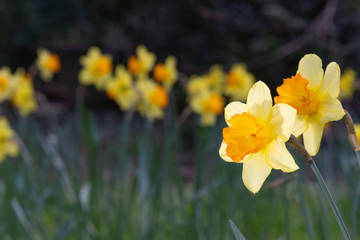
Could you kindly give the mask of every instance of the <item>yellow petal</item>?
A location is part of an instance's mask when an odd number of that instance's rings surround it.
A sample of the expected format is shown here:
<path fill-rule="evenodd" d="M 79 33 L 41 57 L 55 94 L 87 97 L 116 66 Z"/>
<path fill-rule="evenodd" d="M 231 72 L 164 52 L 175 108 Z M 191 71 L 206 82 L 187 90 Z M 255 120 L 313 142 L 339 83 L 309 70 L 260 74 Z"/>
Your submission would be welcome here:
<path fill-rule="evenodd" d="M 303 137 L 305 149 L 308 151 L 311 156 L 315 156 L 317 153 L 319 149 L 323 133 L 324 124 L 323 123 L 319 123 L 314 117 L 310 117 L 308 126 L 307 130 L 303 133 Z"/>
<path fill-rule="evenodd" d="M 233 162 L 233 160 L 229 157 L 226 155 L 226 149 L 227 145 L 224 141 L 223 143 L 222 141 L 221 146 L 219 150 L 219 154 L 222 159 L 227 162 Z"/>
<path fill-rule="evenodd" d="M 320 92 L 322 93 L 326 93 L 328 92 L 333 98 L 337 98 L 339 94 L 340 88 L 340 68 L 338 64 L 334 62 L 331 63 L 326 67 L 324 78 L 321 84 Z"/>
<path fill-rule="evenodd" d="M 243 172 L 242 177 L 244 184 L 248 190 L 255 194 L 257 192 L 258 192 L 271 171 L 271 167 L 266 163 L 265 157 L 265 153 L 264 151 L 260 151 L 252 155 L 252 157 L 245 162 L 244 161 L 243 168 Z"/>
<path fill-rule="evenodd" d="M 282 141 L 286 141 L 289 139 L 290 135 L 291 134 L 294 127 L 297 112 L 296 109 L 288 105 L 288 104 L 287 104 L 282 103 L 278 104 L 273 107 L 268 125 L 268 130 L 271 131 L 272 135 L 275 136 L 279 136 L 284 140 Z"/>
<path fill-rule="evenodd" d="M 294 128 L 292 132 L 293 135 L 297 137 L 304 133 L 308 127 L 308 115 L 297 115 L 296 120 L 295 118 L 295 123 Z"/>
<path fill-rule="evenodd" d="M 295 171 L 299 168 L 295 162 L 293 158 L 287 149 L 285 144 L 282 139 L 278 138 L 276 138 L 267 145 L 266 150 L 266 158 L 267 162 L 272 168 L 281 170 L 284 172 L 291 172 Z"/>
<path fill-rule="evenodd" d="M 224 112 L 225 119 L 228 125 L 228 126 L 232 126 L 231 125 L 228 121 L 230 118 L 236 114 L 243 114 L 241 113 L 246 112 L 246 104 L 245 104 L 241 102 L 236 101 L 228 104 L 225 108 Z"/>
<path fill-rule="evenodd" d="M 344 110 L 339 100 L 332 97 L 328 94 L 327 93 L 324 100 L 320 103 L 319 108 L 316 114 L 317 119 L 322 123 L 326 123 L 332 121 L 336 121 L 342 119 L 345 114 Z"/>
<path fill-rule="evenodd" d="M 310 89 L 317 90 L 318 87 L 320 87 L 321 81 L 323 77 L 324 72 L 322 68 L 322 62 L 320 58 L 317 55 L 313 54 L 307 54 L 300 60 L 297 73 L 300 73 L 302 77 L 308 80 L 309 81 L 309 85 L 308 86 Z"/>
<path fill-rule="evenodd" d="M 264 124 L 267 120 L 269 114 L 271 110 L 272 104 L 272 100 L 270 91 L 266 84 L 261 81 L 258 81 L 258 82 L 254 84 L 252 88 L 250 90 L 247 99 L 247 113 L 248 113 L 256 118 L 260 124 Z"/>

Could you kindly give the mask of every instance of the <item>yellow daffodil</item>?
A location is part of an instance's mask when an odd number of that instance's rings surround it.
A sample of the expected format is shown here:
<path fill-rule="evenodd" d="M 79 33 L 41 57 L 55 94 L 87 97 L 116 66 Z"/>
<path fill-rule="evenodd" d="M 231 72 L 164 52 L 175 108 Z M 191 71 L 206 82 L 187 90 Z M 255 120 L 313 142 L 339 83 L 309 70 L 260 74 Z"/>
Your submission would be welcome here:
<path fill-rule="evenodd" d="M 190 98 L 190 106 L 194 112 L 200 115 L 200 119 L 201 125 L 206 126 L 211 126 L 215 125 L 216 121 L 216 116 L 222 114 L 223 112 L 224 104 L 224 100 L 222 96 L 215 92 L 207 91 L 201 91 L 201 92 L 191 97 Z"/>
<path fill-rule="evenodd" d="M 145 78 L 137 82 L 137 87 L 140 94 L 141 101 L 139 107 L 140 114 L 146 118 L 151 121 L 157 119 L 163 118 L 164 112 L 164 108 L 166 108 L 169 100 L 167 91 L 160 85 L 149 79 Z"/>
<path fill-rule="evenodd" d="M 167 57 L 164 64 L 160 63 L 157 63 L 154 68 L 153 73 L 153 78 L 156 82 L 161 83 L 162 83 L 165 89 L 166 89 L 169 93 L 177 79 L 178 75 L 178 73 L 176 67 L 176 59 L 174 56 L 171 56 Z"/>
<path fill-rule="evenodd" d="M 137 93 L 133 85 L 133 81 L 131 76 L 127 71 L 123 65 L 120 65 L 116 67 L 114 79 L 109 82 L 106 88 L 106 92 L 109 98 L 113 100 L 117 103 L 121 110 L 126 111 L 135 106 L 137 101 Z"/>
<path fill-rule="evenodd" d="M 349 101 L 351 100 L 356 87 L 355 88 L 356 73 L 353 69 L 349 68 L 346 68 L 344 72 L 341 76 L 340 81 L 340 90 L 339 99 L 343 99 Z"/>
<path fill-rule="evenodd" d="M 10 99 L 12 93 L 15 86 L 15 82 L 13 79 L 10 68 L 6 67 L 1 67 L 0 70 L 0 103 Z"/>
<path fill-rule="evenodd" d="M 324 126 L 327 122 L 339 120 L 343 117 L 345 113 L 340 102 L 337 98 L 339 94 L 340 86 L 340 67 L 334 62 L 329 64 L 324 72 L 321 59 L 316 54 L 307 54 L 300 60 L 297 75 L 287 79 L 284 79 L 284 83 L 277 89 L 279 96 L 274 98 L 275 104 L 286 103 L 297 109 L 297 116 L 293 134 L 296 136 L 303 134 L 304 144 L 305 148 L 312 156 L 316 155 L 319 149 Z"/>
<path fill-rule="evenodd" d="M 259 81 L 249 90 L 246 104 L 239 102 L 233 102 L 227 105 L 225 109 L 225 117 L 228 127 L 223 129 L 223 141 L 220 148 L 219 153 L 222 159 L 229 162 L 243 163 L 243 170 L 242 177 L 244 184 L 250 191 L 254 193 L 258 192 L 265 180 L 273 169 L 279 169 L 285 172 L 292 172 L 299 169 L 293 158 L 286 148 L 285 143 L 289 138 L 294 126 L 296 115 L 296 110 L 287 104 L 278 104 L 272 107 L 272 100 L 269 88 L 263 82 Z"/>
<path fill-rule="evenodd" d="M 234 64 L 231 69 L 226 78 L 226 85 L 224 93 L 225 95 L 230 97 L 232 101 L 238 100 L 242 101 L 246 100 L 246 99 L 248 92 L 254 83 L 255 82 L 255 78 L 252 74 L 247 71 L 246 66 L 245 64 Z"/>
<path fill-rule="evenodd" d="M 40 76 L 44 81 L 48 82 L 52 80 L 54 73 L 58 73 L 61 69 L 61 65 L 60 60 L 57 54 L 53 53 L 48 50 L 43 48 L 39 48 L 37 52 L 37 54 L 36 65 L 39 71 L 40 75 Z"/>
<path fill-rule="evenodd" d="M 16 86 L 12 95 L 11 99 L 11 103 L 18 108 L 21 116 L 27 116 L 27 115 L 35 110 L 37 106 L 31 75 L 26 73 L 23 69 L 18 69 L 15 74 L 14 77 L 15 82 L 16 80 Z"/>
<path fill-rule="evenodd" d="M 189 81 L 187 85 L 187 91 L 191 97 L 203 91 L 208 91 L 210 87 L 209 83 L 206 78 L 207 77 L 194 75 L 189 78 Z"/>
<path fill-rule="evenodd" d="M 136 56 L 132 56 L 128 59 L 128 63 L 127 67 L 129 72 L 134 75 L 146 75 L 151 70 L 154 65 L 156 58 L 155 54 L 151 52 L 149 52 L 145 46 L 141 45 L 136 48 Z"/>
<path fill-rule="evenodd" d="M 210 71 L 204 76 L 207 80 L 211 89 L 212 90 L 220 93 L 221 92 L 223 91 L 224 86 L 225 74 L 221 66 L 216 64 L 210 67 Z"/>
<path fill-rule="evenodd" d="M 4 117 L 0 117 L 0 162 L 4 161 L 5 157 L 8 156 L 13 157 L 17 156 L 19 152 L 19 148 L 17 143 L 15 140 L 15 134 L 13 130 L 11 128 L 9 124 L 7 119 Z"/>
<path fill-rule="evenodd" d="M 80 64 L 84 67 L 80 71 L 79 76 L 79 80 L 82 84 L 87 85 L 94 85 L 99 90 L 104 90 L 107 84 L 111 77 L 113 69 L 112 58 L 111 54 L 103 54 L 99 48 L 93 46 L 88 50 L 87 55 L 80 57 Z"/>

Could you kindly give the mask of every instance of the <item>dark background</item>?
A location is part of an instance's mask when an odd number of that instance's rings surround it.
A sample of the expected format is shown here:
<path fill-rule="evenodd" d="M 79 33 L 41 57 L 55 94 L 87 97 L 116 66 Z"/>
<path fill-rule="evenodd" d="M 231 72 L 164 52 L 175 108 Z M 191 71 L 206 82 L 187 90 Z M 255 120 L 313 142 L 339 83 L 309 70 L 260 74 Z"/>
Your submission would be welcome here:
<path fill-rule="evenodd" d="M 52 84 L 37 83 L 36 87 L 52 98 L 62 98 L 73 104 L 75 88 L 78 82 L 77 76 L 80 68 L 78 58 L 86 53 L 89 46 L 98 45 L 103 51 L 113 55 L 115 63 L 126 64 L 128 57 L 133 54 L 137 45 L 143 44 L 156 54 L 158 61 L 163 61 L 167 55 L 172 54 L 177 57 L 179 70 L 187 75 L 205 73 L 213 63 L 221 63 L 227 71 L 233 63 L 244 62 L 257 79 L 266 82 L 275 94 L 275 87 L 281 84 L 283 78 L 295 74 L 299 60 L 307 53 L 316 53 L 323 61 L 324 68 L 330 61 L 336 61 L 343 71 L 347 66 L 359 71 L 360 49 L 360 6 L 358 1 L 317 0 L 279 1 L 264 0 L 226 1 L 215 0 L 211 1 L 136 1 L 94 0 L 90 1 L 72 0 L 36 0 L 32 1 L 20 0 L 0 1 L 0 65 L 10 66 L 13 70 L 21 66 L 28 68 L 36 59 L 36 49 L 41 46 L 49 49 L 59 54 L 62 64 L 62 70 L 54 79 Z M 356 93 L 351 105 L 358 101 L 360 97 Z"/>

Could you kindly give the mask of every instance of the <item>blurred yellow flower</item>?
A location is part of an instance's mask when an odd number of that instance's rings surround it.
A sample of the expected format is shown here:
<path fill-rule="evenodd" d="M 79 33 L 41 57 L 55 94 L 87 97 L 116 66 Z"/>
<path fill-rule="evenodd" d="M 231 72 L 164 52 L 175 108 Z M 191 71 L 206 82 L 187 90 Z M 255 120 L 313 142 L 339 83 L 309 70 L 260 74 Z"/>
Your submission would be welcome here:
<path fill-rule="evenodd" d="M 36 66 L 39 70 L 40 76 L 44 81 L 48 82 L 52 80 L 53 76 L 54 73 L 58 73 L 61 69 L 61 65 L 60 60 L 57 54 L 53 53 L 48 50 L 43 48 L 39 48 L 37 52 Z"/>
<path fill-rule="evenodd" d="M 157 84 L 151 80 L 146 78 L 144 78 L 137 82 L 137 88 L 140 94 L 140 99 L 141 101 L 138 107 L 139 113 L 150 121 L 163 118 L 164 114 L 164 110 L 167 106 L 169 101 L 168 94 L 162 86 Z"/>
<path fill-rule="evenodd" d="M 189 81 L 187 85 L 187 91 L 191 97 L 203 91 L 208 91 L 208 90 L 210 87 L 209 82 L 208 82 L 206 77 L 194 75 L 189 78 Z"/>
<path fill-rule="evenodd" d="M 0 117 L 0 162 L 4 161 L 5 157 L 7 156 L 14 157 L 18 155 L 19 153 L 19 148 L 17 143 L 15 140 L 15 134 L 13 130 L 11 128 L 9 124 L 7 119 L 4 117 Z"/>
<path fill-rule="evenodd" d="M 259 191 L 265 180 L 273 169 L 279 169 L 285 172 L 292 172 L 299 169 L 293 158 L 286 148 L 285 143 L 289 138 L 294 126 L 297 110 L 286 104 L 278 104 L 272 107 L 272 100 L 269 88 L 263 82 L 259 81 L 250 89 L 247 98 L 247 103 L 237 102 L 233 102 L 227 105 L 225 109 L 225 117 L 228 127 L 223 129 L 223 141 L 220 148 L 219 153 L 222 159 L 228 162 L 244 163 L 242 177 L 244 184 L 251 192 L 255 193 Z"/>
<path fill-rule="evenodd" d="M 146 75 L 151 70 L 154 65 L 156 58 L 155 54 L 151 52 L 149 52 L 145 46 L 141 45 L 139 45 L 136 49 L 136 56 L 132 56 L 128 59 L 128 63 L 127 67 L 129 72 L 134 75 Z"/>
<path fill-rule="evenodd" d="M 339 99 L 341 100 L 343 99 L 349 101 L 352 99 L 353 95 L 354 92 L 356 88 L 355 84 L 356 76 L 356 72 L 351 68 L 346 68 L 344 72 L 341 76 L 340 81 L 340 90 Z"/>
<path fill-rule="evenodd" d="M 12 92 L 15 86 L 15 81 L 13 81 L 13 76 L 12 76 L 10 68 L 6 67 L 1 67 L 0 70 L 0 103 L 10 99 Z"/>
<path fill-rule="evenodd" d="M 207 80 L 211 89 L 211 90 L 215 91 L 219 93 L 223 91 L 224 87 L 225 74 L 223 71 L 222 67 L 219 65 L 215 64 L 210 67 L 210 71 L 204 76 Z"/>
<path fill-rule="evenodd" d="M 106 88 L 106 92 L 109 98 L 113 100 L 117 103 L 121 110 L 126 111 L 135 106 L 138 98 L 136 90 L 134 89 L 132 77 L 131 76 L 127 71 L 123 65 L 118 65 L 115 70 L 115 74 L 114 79 L 111 80 L 108 84 Z"/>
<path fill-rule="evenodd" d="M 84 67 L 80 71 L 79 76 L 79 80 L 81 84 L 88 85 L 93 85 L 99 90 L 104 90 L 107 84 L 111 77 L 113 69 L 112 58 L 111 54 L 103 54 L 99 48 L 93 46 L 88 50 L 87 55 L 80 57 L 80 64 Z"/>
<path fill-rule="evenodd" d="M 31 75 L 27 73 L 22 69 L 18 69 L 14 75 L 14 81 L 16 81 L 16 86 L 13 91 L 11 99 L 11 103 L 18 108 L 21 116 L 26 116 L 37 108 L 37 103 L 35 98 L 35 94 L 33 86 L 32 79 Z"/>
<path fill-rule="evenodd" d="M 227 97 L 228 95 L 232 101 L 239 100 L 243 101 L 246 100 L 246 99 L 248 92 L 252 86 L 255 82 L 255 78 L 252 74 L 247 71 L 246 66 L 245 64 L 234 64 L 231 69 L 226 78 L 226 85 L 224 93 Z"/>
<path fill-rule="evenodd" d="M 324 126 L 327 122 L 339 120 L 343 117 L 345 113 L 340 102 L 337 98 L 340 90 L 340 67 L 334 62 L 329 64 L 324 72 L 321 59 L 316 54 L 307 54 L 300 60 L 297 75 L 284 80 L 283 84 L 277 88 L 278 96 L 274 98 L 275 104 L 286 103 L 297 109 L 297 117 L 293 133 L 296 137 L 303 134 L 304 144 L 305 148 L 312 156 L 316 155 L 319 149 Z"/>
<path fill-rule="evenodd" d="M 164 64 L 160 63 L 157 63 L 154 68 L 153 73 L 153 78 L 156 82 L 161 83 L 162 83 L 165 89 L 166 89 L 169 93 L 172 88 L 178 77 L 178 73 L 176 67 L 177 59 L 173 56 L 168 56 L 166 59 Z"/>
<path fill-rule="evenodd" d="M 222 96 L 215 92 L 207 91 L 202 91 L 189 98 L 190 99 L 190 103 L 189 103 L 192 110 L 196 113 L 200 115 L 200 119 L 201 125 L 206 126 L 214 126 L 216 122 L 216 116 L 221 114 L 223 113 L 224 105 L 224 100 Z"/>

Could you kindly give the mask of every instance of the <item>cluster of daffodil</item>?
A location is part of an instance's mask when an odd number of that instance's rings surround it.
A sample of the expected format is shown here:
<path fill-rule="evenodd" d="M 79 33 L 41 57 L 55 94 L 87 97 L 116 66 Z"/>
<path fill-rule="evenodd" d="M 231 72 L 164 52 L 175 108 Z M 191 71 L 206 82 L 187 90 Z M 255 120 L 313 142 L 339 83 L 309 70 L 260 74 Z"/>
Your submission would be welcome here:
<path fill-rule="evenodd" d="M 228 127 L 223 129 L 223 141 L 220 148 L 219 153 L 223 160 L 230 162 L 243 163 L 243 172 L 242 176 L 245 186 L 253 193 L 258 192 L 272 169 L 279 169 L 285 172 L 293 172 L 299 168 L 284 144 L 292 134 L 298 137 L 302 135 L 305 148 L 311 156 L 317 155 L 323 133 L 324 125 L 328 122 L 340 120 L 346 114 L 338 98 L 340 89 L 340 69 L 337 63 L 333 62 L 329 64 L 324 72 L 321 59 L 317 55 L 307 54 L 300 61 L 296 75 L 285 79 L 283 84 L 277 88 L 278 96 L 274 97 L 275 106 L 273 103 L 269 88 L 261 81 L 254 84 L 247 97 L 247 103 L 233 102 L 225 107 L 225 117 Z"/>
<path fill-rule="evenodd" d="M 234 64 L 227 75 L 220 65 L 213 65 L 208 73 L 200 76 L 190 76 L 187 88 L 189 104 L 192 110 L 196 113 L 200 115 L 200 121 L 202 126 L 213 126 L 216 122 L 216 117 L 223 113 L 225 98 L 226 97 L 233 101 L 240 100 L 245 100 L 249 90 L 255 81 L 255 77 L 247 71 L 245 64 Z"/>
<path fill-rule="evenodd" d="M 100 49 L 96 47 L 91 47 L 88 51 L 87 55 L 80 58 L 80 62 L 83 67 L 79 74 L 80 83 L 87 85 L 93 85 L 99 90 L 106 91 L 108 97 L 116 102 L 122 111 L 134 110 L 138 110 L 140 114 L 149 120 L 160 119 L 163 117 L 165 108 L 167 107 L 171 90 L 178 77 L 178 73 L 176 67 L 176 58 L 172 56 L 168 56 L 164 63 L 157 63 L 155 66 L 156 56 L 154 53 L 148 51 L 145 46 L 139 45 L 136 50 L 136 55 L 132 56 L 128 59 L 127 68 L 123 64 L 118 64 L 115 69 L 115 73 L 113 73 L 113 66 L 111 54 L 102 54 Z M 151 71 L 153 75 L 151 79 L 150 75 Z"/>

